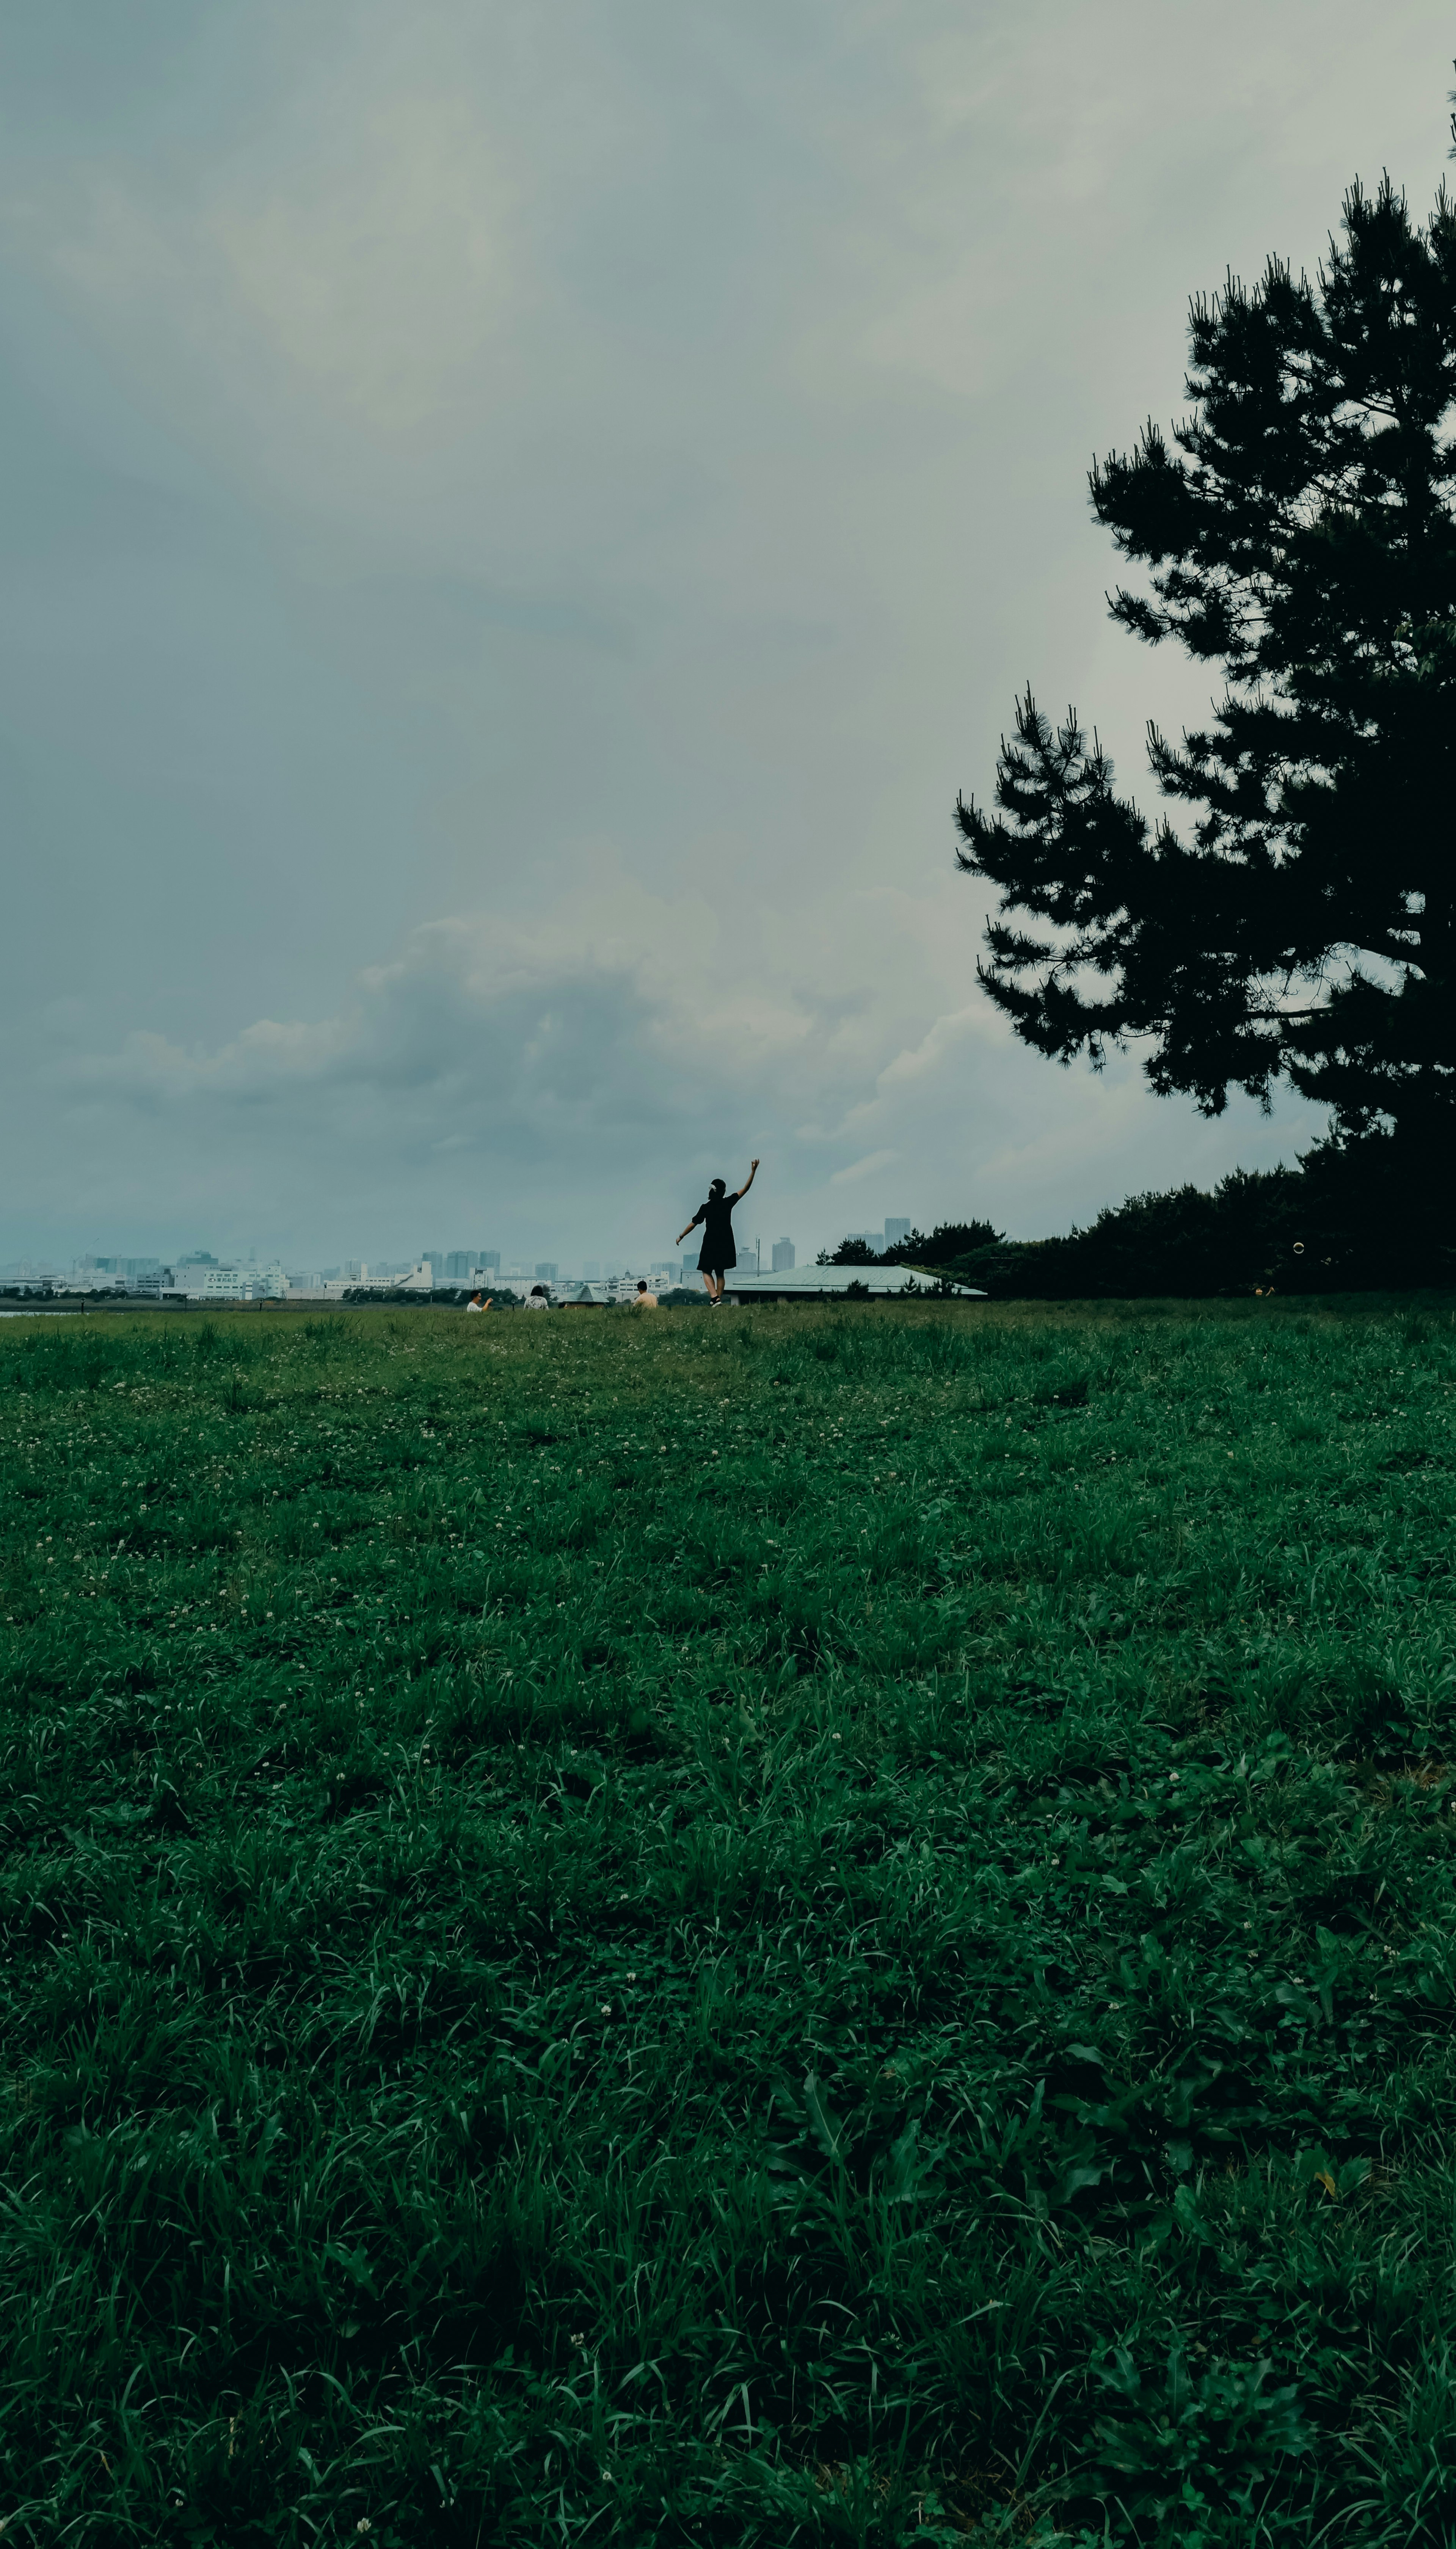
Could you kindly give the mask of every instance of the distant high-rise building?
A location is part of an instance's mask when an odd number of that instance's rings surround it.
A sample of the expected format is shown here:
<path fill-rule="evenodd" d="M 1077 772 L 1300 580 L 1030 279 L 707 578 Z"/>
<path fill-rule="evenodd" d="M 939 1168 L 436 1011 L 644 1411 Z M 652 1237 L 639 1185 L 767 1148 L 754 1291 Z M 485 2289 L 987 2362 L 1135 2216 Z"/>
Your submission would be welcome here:
<path fill-rule="evenodd" d="M 913 1225 L 908 1219 L 887 1217 L 884 1224 L 884 1244 L 887 1249 L 901 1246 L 909 1238 Z"/>
<path fill-rule="evenodd" d="M 558 1273 L 558 1267 L 556 1263 L 543 1261 L 536 1264 L 534 1268 L 534 1274 L 536 1280 L 554 1280 Z"/>
<path fill-rule="evenodd" d="M 792 1271 L 795 1266 L 795 1251 L 791 1239 L 785 1236 L 774 1242 L 772 1252 L 772 1271 L 775 1273 L 782 1271 Z"/>
<path fill-rule="evenodd" d="M 499 1272 L 500 1265 L 500 1255 L 499 1251 L 482 1251 L 476 1256 L 475 1263 L 480 1270 Z"/>
<path fill-rule="evenodd" d="M 447 1253 L 444 1262 L 444 1272 L 447 1279 L 464 1279 L 473 1272 L 479 1261 L 473 1252 L 464 1250 L 455 1250 Z"/>
<path fill-rule="evenodd" d="M 417 1264 L 429 1266 L 433 1277 L 437 1280 L 443 1276 L 446 1264 L 445 1252 L 438 1250 L 427 1250 L 420 1253 Z"/>

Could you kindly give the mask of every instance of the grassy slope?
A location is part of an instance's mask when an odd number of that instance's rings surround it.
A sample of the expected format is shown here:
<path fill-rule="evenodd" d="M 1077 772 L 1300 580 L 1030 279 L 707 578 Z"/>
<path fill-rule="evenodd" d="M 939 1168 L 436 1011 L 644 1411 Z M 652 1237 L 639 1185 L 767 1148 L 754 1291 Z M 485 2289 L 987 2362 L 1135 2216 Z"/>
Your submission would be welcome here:
<path fill-rule="evenodd" d="M 1456 2419 L 1451 2383 L 1453 1988 L 1452 1319 L 1448 1308 L 1209 1310 L 799 1309 L 466 1321 L 439 1314 L 0 1326 L 0 1715 L 4 2036 L 0 2500 L 9 2541 L 451 2543 L 1012 2539 L 1045 2518 L 1139 2541 L 1445 2541 L 1456 2535 Z"/>

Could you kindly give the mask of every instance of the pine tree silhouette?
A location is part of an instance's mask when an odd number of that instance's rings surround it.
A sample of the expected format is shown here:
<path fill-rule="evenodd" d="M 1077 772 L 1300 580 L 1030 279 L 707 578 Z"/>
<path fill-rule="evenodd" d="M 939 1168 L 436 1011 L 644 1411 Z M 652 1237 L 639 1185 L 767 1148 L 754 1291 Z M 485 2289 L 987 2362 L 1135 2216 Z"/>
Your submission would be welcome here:
<path fill-rule="evenodd" d="M 1148 570 L 1152 597 L 1119 590 L 1111 614 L 1134 634 L 1223 667 L 1224 693 L 1209 724 L 1176 744 L 1149 724 L 1149 767 L 1168 809 L 1153 825 L 1114 785 L 1112 764 L 1072 711 L 1055 728 L 1027 690 L 999 758 L 993 814 L 960 801 L 958 864 L 1000 889 L 978 977 L 1029 1045 L 1063 1062 L 1150 1038 L 1145 1070 L 1155 1090 L 1186 1093 L 1213 1115 L 1236 1086 L 1267 1100 L 1279 1079 L 1329 1106 L 1337 1145 L 1384 1129 L 1450 1179 L 1456 1135 L 1456 211 L 1443 185 L 1424 229 L 1386 177 L 1372 195 L 1356 181 L 1344 199 L 1342 233 L 1313 282 L 1272 257 L 1256 289 L 1235 281 L 1190 307 L 1192 414 L 1168 437 L 1149 422 L 1135 451 L 1093 467 L 1091 503 L 1123 555 Z"/>

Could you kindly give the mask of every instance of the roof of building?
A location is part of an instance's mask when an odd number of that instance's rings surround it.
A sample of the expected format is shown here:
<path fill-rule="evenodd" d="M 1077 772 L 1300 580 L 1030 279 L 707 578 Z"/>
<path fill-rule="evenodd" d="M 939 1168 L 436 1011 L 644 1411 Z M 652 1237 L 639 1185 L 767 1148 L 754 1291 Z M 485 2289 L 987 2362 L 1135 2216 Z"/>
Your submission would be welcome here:
<path fill-rule="evenodd" d="M 939 1280 L 905 1266 L 885 1267 L 810 1266 L 755 1274 L 738 1268 L 725 1275 L 725 1288 L 734 1294 L 813 1298 L 846 1294 L 856 1284 L 867 1290 L 871 1296 L 892 1297 L 918 1294 L 929 1298 L 942 1296 Z M 985 1298 L 984 1292 L 957 1283 L 951 1288 L 958 1298 Z"/>

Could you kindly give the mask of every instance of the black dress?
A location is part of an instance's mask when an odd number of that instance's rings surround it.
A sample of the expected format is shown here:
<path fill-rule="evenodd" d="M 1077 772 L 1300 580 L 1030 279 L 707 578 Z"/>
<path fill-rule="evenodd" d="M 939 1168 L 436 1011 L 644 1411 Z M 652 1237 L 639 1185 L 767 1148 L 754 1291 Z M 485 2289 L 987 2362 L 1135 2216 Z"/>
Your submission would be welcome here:
<path fill-rule="evenodd" d="M 736 1267 L 736 1251 L 731 1212 L 739 1196 L 734 1194 L 706 1201 L 694 1215 L 690 1227 L 702 1224 L 704 1233 L 698 1261 L 698 1272 L 720 1274 Z"/>

